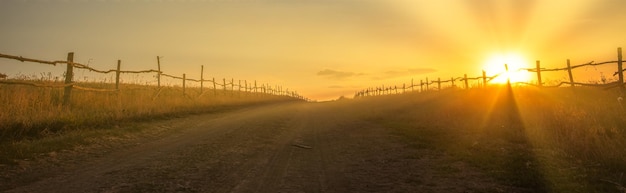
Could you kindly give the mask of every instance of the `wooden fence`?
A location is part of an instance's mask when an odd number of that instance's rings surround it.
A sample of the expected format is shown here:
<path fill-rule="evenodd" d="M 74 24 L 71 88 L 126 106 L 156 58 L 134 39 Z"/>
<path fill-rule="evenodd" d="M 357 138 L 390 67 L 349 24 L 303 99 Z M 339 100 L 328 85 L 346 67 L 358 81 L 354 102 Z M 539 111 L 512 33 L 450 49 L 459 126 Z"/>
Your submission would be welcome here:
<path fill-rule="evenodd" d="M 196 79 L 188 78 L 185 73 L 181 77 L 163 73 L 161 69 L 160 57 L 157 56 L 157 70 L 153 70 L 127 71 L 121 70 L 121 60 L 117 60 L 117 68 L 109 70 L 99 70 L 80 63 L 74 62 L 74 52 L 67 53 L 67 60 L 48 61 L 4 54 L 0 53 L 0 58 L 12 59 L 24 62 L 29 62 L 45 64 L 56 66 L 58 64 L 66 64 L 65 80 L 63 84 L 42 84 L 33 82 L 14 80 L 0 80 L 0 84 L 29 85 L 29 86 L 42 87 L 64 88 L 63 104 L 68 105 L 71 99 L 71 94 L 73 89 L 98 92 L 119 92 L 120 74 L 125 73 L 132 73 L 136 74 L 143 73 L 156 73 L 157 81 L 157 87 L 161 90 L 161 77 L 166 77 L 182 81 L 182 91 L 185 96 L 188 81 L 200 83 L 201 95 L 205 93 L 204 87 L 204 83 L 212 83 L 213 94 L 217 95 L 218 86 L 222 87 L 222 90 L 227 91 L 229 87 L 231 91 L 235 91 L 274 95 L 287 96 L 308 101 L 310 100 L 300 95 L 295 91 L 289 91 L 289 89 L 284 89 L 280 86 L 273 87 L 268 84 L 257 85 L 257 81 L 249 82 L 243 79 L 243 85 L 240 79 L 236 85 L 234 78 L 229 81 L 224 78 L 221 82 L 215 78 L 207 79 L 204 78 L 204 66 L 201 66 L 200 73 L 200 79 Z M 78 86 L 73 80 L 74 72 L 74 68 L 82 69 L 102 74 L 115 73 L 116 77 L 115 82 L 115 89 L 107 89 L 93 88 Z"/>
<path fill-rule="evenodd" d="M 546 69 L 541 67 L 539 59 L 536 62 L 536 68 L 522 68 L 514 70 L 515 72 L 524 71 L 531 73 L 536 73 L 537 79 L 537 83 L 535 84 L 524 82 L 516 82 L 512 84 L 518 84 L 534 86 L 541 88 L 554 88 L 569 84 L 571 87 L 580 86 L 602 87 L 606 89 L 619 87 L 624 89 L 624 78 L 623 73 L 626 69 L 623 68 L 623 63 L 625 62 L 622 57 L 622 49 L 617 47 L 617 60 L 595 63 L 592 61 L 587 63 L 571 66 L 569 58 L 567 61 L 567 66 L 562 68 Z M 493 76 L 486 76 L 486 72 L 482 70 L 482 76 L 468 78 L 467 73 L 462 77 L 460 77 L 443 80 L 441 78 L 429 81 L 428 78 L 421 80 L 417 85 L 412 78 L 410 85 L 403 84 L 401 87 L 395 86 L 390 86 L 372 87 L 359 91 L 355 93 L 355 98 L 359 97 L 383 95 L 394 94 L 399 94 L 411 91 L 412 92 L 416 90 L 419 86 L 419 93 L 430 89 L 430 85 L 437 84 L 437 90 L 442 90 L 442 83 L 450 83 L 451 87 L 456 87 L 456 82 L 461 81 L 466 89 L 470 88 L 468 80 L 482 80 L 482 85 L 483 87 L 488 85 L 490 81 L 510 71 L 509 70 L 507 64 L 503 64 L 505 71 Z M 574 69 L 586 66 L 596 66 L 605 65 L 607 64 L 617 64 L 616 72 L 612 76 L 619 76 L 617 81 L 601 84 L 594 84 L 575 82 L 572 73 Z M 563 81 L 555 85 L 547 86 L 542 81 L 542 72 L 553 72 L 555 71 L 567 71 L 569 78 L 568 82 Z M 508 82 L 509 86 L 512 83 Z"/>

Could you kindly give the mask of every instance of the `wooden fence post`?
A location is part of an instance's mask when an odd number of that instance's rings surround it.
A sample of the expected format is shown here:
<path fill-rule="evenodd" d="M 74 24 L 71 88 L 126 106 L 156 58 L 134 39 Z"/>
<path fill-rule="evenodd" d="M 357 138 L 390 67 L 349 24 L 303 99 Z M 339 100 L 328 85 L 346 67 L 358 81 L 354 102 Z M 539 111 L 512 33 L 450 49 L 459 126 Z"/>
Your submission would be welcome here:
<path fill-rule="evenodd" d="M 223 90 L 225 94 L 226 92 L 226 81 L 224 77 L 223 79 Z"/>
<path fill-rule="evenodd" d="M 420 92 L 423 92 L 423 80 L 420 80 Z"/>
<path fill-rule="evenodd" d="M 217 95 L 216 88 L 216 82 L 214 77 L 212 78 L 213 86 L 214 95 Z"/>
<path fill-rule="evenodd" d="M 542 86 L 541 70 L 540 66 L 540 62 L 538 59 L 536 62 L 536 66 L 537 80 L 538 82 L 537 83 L 539 88 L 543 87 Z"/>
<path fill-rule="evenodd" d="M 574 82 L 572 74 L 572 69 L 570 63 L 570 59 L 567 59 L 567 69 L 569 77 L 571 87 L 574 87 Z"/>
<path fill-rule="evenodd" d="M 624 81 L 623 70 L 622 53 L 622 48 L 620 47 L 617 48 L 618 60 L 618 76 L 619 78 L 618 83 L 621 85 L 619 86 L 622 90 L 624 87 Z"/>
<path fill-rule="evenodd" d="M 183 74 L 183 86 L 182 84 L 183 90 L 183 95 L 185 95 L 186 83 L 186 74 Z"/>
<path fill-rule="evenodd" d="M 74 54 L 73 52 L 69 52 L 67 56 L 67 66 L 65 80 L 65 84 L 70 84 L 72 83 L 73 73 L 73 62 Z M 73 85 L 66 85 L 64 89 L 64 93 L 63 106 L 65 106 L 69 105 L 70 101 L 70 97 Z"/>
<path fill-rule="evenodd" d="M 467 74 L 464 74 L 464 80 L 465 88 L 468 89 L 469 89 L 468 79 L 467 78 Z"/>
<path fill-rule="evenodd" d="M 450 79 L 452 87 L 455 87 L 455 82 L 454 77 L 450 77 L 452 78 Z"/>
<path fill-rule="evenodd" d="M 157 56 L 158 71 L 157 76 L 158 86 L 160 89 L 161 83 L 160 85 L 161 81 L 161 73 L 162 75 L 160 61 L 160 56 Z"/>
<path fill-rule="evenodd" d="M 116 84 L 115 89 L 118 90 L 119 90 L 119 86 L 120 74 L 121 60 L 118 60 L 117 63 L 116 78 Z"/>
<path fill-rule="evenodd" d="M 234 88 L 235 84 L 234 83 L 234 78 L 231 78 L 231 83 L 230 81 L 231 87 L 231 91 L 230 89 L 231 96 L 234 96 L 235 93 L 234 90 L 235 92 Z"/>
<path fill-rule="evenodd" d="M 438 84 L 438 89 L 440 92 L 441 88 L 441 80 L 439 77 L 437 82 Z"/>
<path fill-rule="evenodd" d="M 414 90 L 414 80 L 412 77 L 411 84 L 411 92 L 415 91 Z"/>
<path fill-rule="evenodd" d="M 245 92 L 249 92 L 248 87 L 247 80 L 244 80 L 244 90 Z"/>
<path fill-rule="evenodd" d="M 403 94 L 406 93 L 406 85 L 407 84 L 403 83 L 402 92 Z"/>
<path fill-rule="evenodd" d="M 257 90 L 257 82 L 255 79 L 254 84 L 254 91 L 256 94 Z"/>
<path fill-rule="evenodd" d="M 204 67 L 205 66 L 201 65 L 201 71 L 200 86 L 201 86 L 200 89 L 200 93 L 203 93 L 203 81 L 204 83 L 203 75 L 203 71 Z"/>
<path fill-rule="evenodd" d="M 486 72 L 484 69 L 482 72 L 483 86 L 483 87 L 487 87 Z"/>
<path fill-rule="evenodd" d="M 511 88 L 509 87 L 511 87 L 510 76 L 509 71 L 508 64 L 504 64 L 505 70 L 506 75 L 507 73 L 507 87 Z"/>
<path fill-rule="evenodd" d="M 426 79 L 426 91 L 429 91 L 429 85 L 428 76 Z"/>

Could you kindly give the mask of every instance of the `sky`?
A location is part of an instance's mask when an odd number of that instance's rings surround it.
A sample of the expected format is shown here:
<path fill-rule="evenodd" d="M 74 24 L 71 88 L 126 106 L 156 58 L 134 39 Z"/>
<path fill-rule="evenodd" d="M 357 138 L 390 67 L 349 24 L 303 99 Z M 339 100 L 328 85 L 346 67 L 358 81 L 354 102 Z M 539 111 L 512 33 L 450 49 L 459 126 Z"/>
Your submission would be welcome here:
<path fill-rule="evenodd" d="M 2 0 L 0 4 L 0 53 L 47 60 L 64 60 L 68 52 L 75 52 L 75 61 L 99 69 L 114 69 L 118 60 L 122 61 L 122 70 L 144 70 L 157 68 L 156 56 L 161 56 L 162 71 L 166 73 L 200 79 L 200 66 L 204 64 L 204 77 L 210 77 L 252 81 L 272 85 L 278 85 L 315 100 L 335 99 L 341 96 L 351 97 L 356 91 L 370 87 L 409 84 L 420 80 L 468 76 L 473 77 L 480 76 L 482 69 L 493 75 L 498 71 L 486 64 L 495 57 L 510 54 L 520 56 L 525 62 L 519 67 L 534 67 L 536 60 L 540 60 L 543 68 L 564 67 L 568 58 L 575 64 L 617 60 L 616 47 L 626 47 L 626 0 L 440 0 L 436 1 L 424 0 Z M 0 58 L 0 72 L 13 77 L 51 72 L 55 76 L 62 76 L 65 67 L 20 62 Z M 602 74 L 613 79 L 613 66 L 609 68 L 585 68 L 576 72 L 581 82 L 598 80 Z M 152 83 L 156 81 L 153 76 L 122 75 L 125 82 Z M 91 80 L 110 79 L 110 75 L 104 76 L 88 72 L 77 72 L 78 79 Z M 561 73 L 542 78 L 558 80 L 564 78 Z"/>

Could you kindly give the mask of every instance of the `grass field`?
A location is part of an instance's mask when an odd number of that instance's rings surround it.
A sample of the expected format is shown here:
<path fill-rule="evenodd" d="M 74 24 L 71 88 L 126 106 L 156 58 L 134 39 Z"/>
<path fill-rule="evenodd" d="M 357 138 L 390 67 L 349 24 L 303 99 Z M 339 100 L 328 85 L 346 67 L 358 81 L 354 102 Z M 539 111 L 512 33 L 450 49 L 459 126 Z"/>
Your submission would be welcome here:
<path fill-rule="evenodd" d="M 27 141 L 42 138 L 52 137 L 77 130 L 94 130 L 113 127 L 130 122 L 163 118 L 188 114 L 212 112 L 234 107 L 256 104 L 297 100 L 293 98 L 257 93 L 222 90 L 213 90 L 205 87 L 201 93 L 200 88 L 187 88 L 184 96 L 181 87 L 162 87 L 127 84 L 122 84 L 119 92 L 97 92 L 74 89 L 71 96 L 71 103 L 67 106 L 62 106 L 63 96 L 63 88 L 43 88 L 19 85 L 0 85 L 0 140 L 2 144 L 4 157 L 22 158 L 29 157 L 27 154 L 40 152 L 35 150 L 31 153 L 6 147 Z M 79 83 L 81 87 L 114 89 L 114 84 L 102 83 Z M 50 83 L 44 81 L 38 83 Z"/>
<path fill-rule="evenodd" d="M 618 90 L 604 90 L 588 88 L 562 88 L 541 90 L 529 87 L 508 89 L 504 86 L 485 89 L 460 90 L 452 89 L 439 92 L 432 92 L 363 98 L 353 101 L 359 109 L 354 111 L 370 114 L 369 121 L 394 130 L 399 135 L 406 136 L 407 142 L 421 148 L 433 148 L 484 169 L 504 183 L 519 187 L 528 188 L 528 192 L 625 192 L 626 179 L 623 175 L 626 169 L 626 112 L 618 101 Z"/>

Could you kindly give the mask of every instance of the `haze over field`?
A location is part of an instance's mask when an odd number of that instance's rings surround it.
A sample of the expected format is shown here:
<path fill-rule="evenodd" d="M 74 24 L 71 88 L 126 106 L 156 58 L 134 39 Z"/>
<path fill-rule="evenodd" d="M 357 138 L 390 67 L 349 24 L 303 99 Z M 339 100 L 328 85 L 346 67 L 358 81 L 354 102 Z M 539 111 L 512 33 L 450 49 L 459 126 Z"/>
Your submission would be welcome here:
<path fill-rule="evenodd" d="M 626 0 L 558 0 L 548 1 L 526 0 L 445 0 L 441 1 L 407 0 L 166 0 L 0 0 L 0 53 L 51 60 L 63 60 L 67 52 L 76 52 L 75 61 L 101 69 L 112 69 L 119 58 L 124 70 L 156 69 L 156 55 L 164 56 L 162 70 L 170 74 L 188 73 L 190 78 L 199 78 L 199 65 L 205 65 L 205 77 L 228 78 L 255 80 L 297 90 L 301 95 L 318 100 L 334 99 L 341 95 L 351 95 L 357 90 L 370 86 L 408 83 L 413 78 L 459 77 L 465 73 L 476 77 L 483 68 L 493 75 L 497 70 L 487 64 L 495 58 L 512 55 L 521 58 L 520 67 L 533 66 L 535 60 L 540 59 L 544 67 L 562 67 L 568 57 L 575 64 L 616 59 L 615 47 L 626 47 L 626 11 Z M 52 72 L 60 77 L 64 68 L 0 59 L 0 72 L 10 75 Z M 589 81 L 599 79 L 602 73 L 611 76 L 613 71 L 604 69 L 585 69 L 578 73 L 587 74 Z M 100 76 L 93 73 L 79 73 L 78 78 Z M 153 82 L 153 77 L 129 77 L 125 79 L 141 78 Z M 561 75 L 555 74 L 552 78 L 559 79 Z"/>

